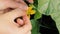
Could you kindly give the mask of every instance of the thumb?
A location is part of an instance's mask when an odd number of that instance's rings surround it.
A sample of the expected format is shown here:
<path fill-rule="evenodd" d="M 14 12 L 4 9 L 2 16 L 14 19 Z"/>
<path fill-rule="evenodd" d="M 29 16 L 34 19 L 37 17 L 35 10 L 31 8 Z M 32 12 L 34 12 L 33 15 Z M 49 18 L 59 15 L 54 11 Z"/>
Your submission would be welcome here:
<path fill-rule="evenodd" d="M 14 10 L 13 10 L 9 12 L 4 14 L 3 17 L 6 17 L 4 19 L 9 21 L 14 22 L 14 20 L 15 18 L 23 16 L 25 11 L 23 11 L 20 9 L 16 9 Z"/>
<path fill-rule="evenodd" d="M 20 33 L 21 32 L 23 34 L 23 33 L 26 33 L 32 29 L 32 26 L 30 21 L 29 18 L 26 15 L 23 17 L 23 21 L 24 21 L 25 25 L 24 25 L 18 29 Z M 22 32 L 21 31 L 22 31 Z"/>

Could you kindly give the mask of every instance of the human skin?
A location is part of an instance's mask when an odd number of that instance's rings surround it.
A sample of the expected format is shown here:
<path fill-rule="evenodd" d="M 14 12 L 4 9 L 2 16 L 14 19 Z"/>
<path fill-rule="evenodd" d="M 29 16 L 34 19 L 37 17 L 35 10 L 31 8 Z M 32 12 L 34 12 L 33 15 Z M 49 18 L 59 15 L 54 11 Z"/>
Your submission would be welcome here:
<path fill-rule="evenodd" d="M 27 11 L 27 7 L 28 8 L 26 4 L 22 4 L 14 2 L 11 0 L 0 0 L 0 11 L 3 11 L 2 14 L 0 16 L 0 34 L 31 34 L 32 25 L 31 25 L 30 21 L 25 12 L 26 9 Z M 13 8 L 15 9 L 6 13 L 3 13 L 4 12 L 6 12 L 3 10 L 8 8 Z M 20 17 L 22 16 L 23 18 L 23 20 L 20 19 L 16 21 L 19 23 L 19 24 L 15 23 L 14 20 L 15 18 Z M 21 24 L 23 21 L 24 25 L 22 27 L 18 27 L 20 26 L 20 22 Z M 22 7 L 23 7 L 25 6 L 25 8 L 23 10 Z"/>
<path fill-rule="evenodd" d="M 23 16 L 23 21 L 24 21 L 25 25 L 21 26 L 23 27 L 19 27 L 19 25 L 14 22 L 14 19 L 18 16 L 22 16 L 21 13 L 22 15 L 23 11 L 22 13 L 20 9 L 17 9 L 13 11 L 5 14 L 0 17 L 0 34 L 25 34 L 29 33 L 32 27 L 30 21 L 27 16 Z M 20 12 L 20 13 L 16 11 L 19 10 Z M 14 15 L 15 16 L 12 15 L 13 13 Z M 16 13 L 16 14 L 15 15 L 15 13 Z M 7 16 L 6 17 L 6 15 L 7 15 Z M 9 16 L 10 16 L 10 17 L 9 18 Z"/>

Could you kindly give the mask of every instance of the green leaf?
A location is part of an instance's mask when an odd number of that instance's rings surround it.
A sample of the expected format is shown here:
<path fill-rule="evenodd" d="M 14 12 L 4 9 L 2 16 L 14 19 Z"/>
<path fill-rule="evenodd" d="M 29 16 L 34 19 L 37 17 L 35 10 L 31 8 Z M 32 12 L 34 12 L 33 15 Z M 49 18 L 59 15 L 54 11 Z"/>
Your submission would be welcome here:
<path fill-rule="evenodd" d="M 39 32 L 39 28 L 37 20 L 32 19 L 31 21 L 32 25 L 32 34 L 41 34 Z"/>
<path fill-rule="evenodd" d="M 55 20 L 57 27 L 60 33 L 60 0 L 50 0 L 49 3 L 48 7 L 45 13 L 45 14 L 50 15 L 51 15 L 51 17 Z"/>
<path fill-rule="evenodd" d="M 35 15 L 34 16 L 35 21 L 36 20 L 40 18 L 41 18 L 42 14 L 38 11 L 37 10 Z"/>
<path fill-rule="evenodd" d="M 51 17 L 55 20 L 57 27 L 60 33 L 60 0 L 38 0 L 38 10 L 41 14 L 50 15 L 51 15 Z M 37 17 L 38 15 L 36 13 L 35 17 L 37 20 Z M 39 18 L 40 17 L 38 17 L 38 18 Z M 36 16 L 36 15 L 37 15 L 37 16 Z"/>
<path fill-rule="evenodd" d="M 35 20 L 31 20 L 32 26 L 32 34 L 38 34 L 37 30 L 38 28 L 37 29 L 37 24 Z"/>
<path fill-rule="evenodd" d="M 49 0 L 38 0 L 38 10 L 41 14 L 45 14 L 45 13 L 47 9 L 49 4 Z"/>
<path fill-rule="evenodd" d="M 34 16 L 35 21 L 36 20 L 40 18 L 41 18 L 41 14 L 38 10 L 38 0 L 35 0 L 34 4 L 36 12 Z"/>
<path fill-rule="evenodd" d="M 50 7 L 49 5 L 50 9 L 49 7 L 50 12 L 49 13 L 55 21 L 58 29 L 60 33 L 60 0 L 51 0 L 50 3 Z"/>
<path fill-rule="evenodd" d="M 32 28 L 35 28 L 36 24 L 36 22 L 33 18 L 31 21 L 32 25 Z"/>
<path fill-rule="evenodd" d="M 41 34 L 39 32 L 38 22 L 37 22 L 38 21 L 33 19 L 31 20 L 31 23 L 32 23 L 32 34 Z M 40 15 L 37 11 L 37 8 L 38 8 L 38 0 L 34 0 L 34 8 L 36 10 L 37 13 L 34 15 L 35 19 L 38 19 Z M 37 13 L 38 13 L 38 14 Z"/>

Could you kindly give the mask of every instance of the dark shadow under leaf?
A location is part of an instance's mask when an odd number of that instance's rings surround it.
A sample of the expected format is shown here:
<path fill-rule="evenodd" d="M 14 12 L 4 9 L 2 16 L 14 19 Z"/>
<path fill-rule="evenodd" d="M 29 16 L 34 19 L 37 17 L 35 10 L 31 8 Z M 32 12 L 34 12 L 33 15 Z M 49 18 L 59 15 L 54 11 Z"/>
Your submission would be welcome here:
<path fill-rule="evenodd" d="M 49 14 L 49 16 L 45 15 L 42 15 L 42 18 L 38 19 L 40 28 L 40 33 L 43 34 L 59 34 L 58 29 L 57 29 L 55 21 L 54 21 Z"/>

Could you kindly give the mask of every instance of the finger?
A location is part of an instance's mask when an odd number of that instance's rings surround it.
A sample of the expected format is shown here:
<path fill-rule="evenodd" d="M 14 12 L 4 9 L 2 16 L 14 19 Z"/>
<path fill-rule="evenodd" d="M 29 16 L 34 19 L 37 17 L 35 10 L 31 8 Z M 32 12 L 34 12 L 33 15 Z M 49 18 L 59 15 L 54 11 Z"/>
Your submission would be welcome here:
<path fill-rule="evenodd" d="M 25 4 L 24 0 L 15 0 L 19 2 L 19 1 L 24 4 Z M 28 1 L 29 3 L 33 3 L 33 0 L 25 0 Z"/>
<path fill-rule="evenodd" d="M 0 0 L 0 10 L 7 8 L 7 3 L 6 5 L 7 2 L 3 0 Z"/>
<path fill-rule="evenodd" d="M 19 31 L 22 31 L 22 34 L 23 32 L 26 33 L 32 29 L 31 23 L 27 16 L 24 16 L 24 21 L 25 25 L 19 28 Z"/>
<path fill-rule="evenodd" d="M 20 3 L 13 2 L 8 5 L 8 6 L 12 8 L 19 8 L 23 10 L 27 10 L 28 8 L 28 6 L 24 4 Z"/>
<path fill-rule="evenodd" d="M 4 12 L 5 11 L 0 11 L 0 15 L 2 15 Z"/>
<path fill-rule="evenodd" d="M 23 20 L 26 26 L 31 28 L 30 29 L 31 31 L 32 27 L 30 20 L 27 15 L 26 13 L 24 17 L 23 15 Z M 24 25 L 23 27 L 25 27 Z"/>
<path fill-rule="evenodd" d="M 34 3 L 33 0 L 26 0 L 30 3 Z"/>
<path fill-rule="evenodd" d="M 30 31 L 25 34 L 31 34 L 31 31 Z"/>
<path fill-rule="evenodd" d="M 15 1 L 26 5 L 27 4 L 23 1 L 25 0 L 15 0 Z"/>
<path fill-rule="evenodd" d="M 10 11 L 11 12 L 5 13 L 3 16 L 5 16 L 5 18 L 4 18 L 5 20 L 9 20 L 9 21 L 14 23 L 14 20 L 15 18 L 20 17 L 24 15 L 24 11 L 22 11 L 21 9 L 15 9 L 15 10 Z M 6 19 L 5 18 L 6 18 Z"/>
<path fill-rule="evenodd" d="M 8 0 L 3 2 L 2 0 L 0 3 L 0 10 L 6 9 L 9 8 L 20 8 L 24 10 L 25 9 L 27 9 L 27 5 L 21 4 L 23 3 L 19 3 L 9 0 L 11 1 Z"/>
<path fill-rule="evenodd" d="M 18 18 L 17 20 L 17 24 L 19 24 L 19 26 L 25 25 L 24 24 L 24 23 L 22 19 Z"/>

